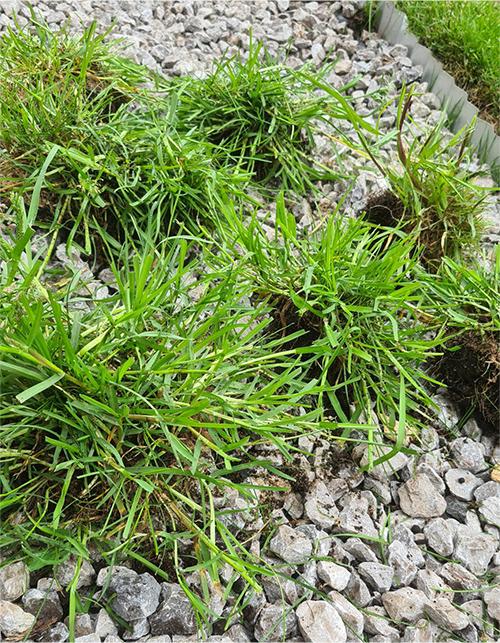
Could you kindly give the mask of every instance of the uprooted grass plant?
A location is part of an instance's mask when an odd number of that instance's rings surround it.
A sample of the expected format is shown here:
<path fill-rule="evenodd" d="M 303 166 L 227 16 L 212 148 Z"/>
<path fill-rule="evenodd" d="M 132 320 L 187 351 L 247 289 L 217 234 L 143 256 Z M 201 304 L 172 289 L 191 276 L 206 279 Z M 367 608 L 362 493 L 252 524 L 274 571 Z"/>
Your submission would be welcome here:
<path fill-rule="evenodd" d="M 477 262 L 466 264 L 448 258 L 444 259 L 437 274 L 421 274 L 420 279 L 424 285 L 424 293 L 430 307 L 428 312 L 446 328 L 447 335 L 442 354 L 433 360 L 429 370 L 446 385 L 449 393 L 465 415 L 475 414 L 482 424 L 496 431 L 500 414 L 500 320 L 499 309 L 500 249 L 497 245 L 495 263 L 491 271 Z"/>
<path fill-rule="evenodd" d="M 354 219 L 344 223 L 332 216 L 321 230 L 305 239 L 299 239 L 293 216 L 286 212 L 282 197 L 277 204 L 276 224 L 277 238 L 270 242 L 256 218 L 250 226 L 243 222 L 233 209 L 228 211 L 229 227 L 236 231 L 236 239 L 248 252 L 240 267 L 253 285 L 255 293 L 272 307 L 276 330 L 293 345 L 311 367 L 310 373 L 317 373 L 323 386 L 318 403 L 341 422 L 366 423 L 367 443 L 373 442 L 373 421 L 380 429 L 379 437 L 384 434 L 395 441 L 394 451 L 400 450 L 407 441 L 406 431 L 411 434 L 425 417 L 425 409 L 432 405 L 424 383 L 430 379 L 421 366 L 439 347 L 442 337 L 437 327 L 434 338 L 424 336 L 429 327 L 422 322 L 420 283 L 411 276 L 415 260 L 415 237 L 401 235 L 394 241 L 394 232 L 374 231 L 373 226 Z M 369 447 L 371 463 L 375 452 Z"/>
<path fill-rule="evenodd" d="M 422 260 L 429 269 L 435 270 L 444 256 L 459 258 L 462 253 L 477 251 L 481 233 L 484 227 L 482 216 L 489 191 L 474 183 L 476 175 L 467 168 L 466 155 L 468 151 L 467 144 L 470 130 L 463 130 L 447 141 L 443 142 L 444 135 L 442 122 L 435 126 L 428 134 L 422 143 L 415 135 L 409 145 L 402 134 L 405 121 L 411 112 L 412 94 L 403 90 L 399 100 L 397 122 L 397 148 L 400 167 L 396 168 L 381 164 L 373 154 L 372 149 L 360 132 L 360 136 L 364 147 L 380 171 L 388 179 L 390 190 L 372 196 L 366 207 L 366 217 L 370 221 L 390 228 L 400 226 L 409 231 L 417 230 Z"/>
<path fill-rule="evenodd" d="M 216 157 L 220 165 L 238 166 L 251 175 L 258 185 L 276 187 L 302 194 L 312 189 L 318 180 L 336 180 L 339 171 L 313 163 L 311 153 L 314 146 L 314 134 L 318 132 L 322 121 L 333 118 L 354 120 L 362 127 L 373 129 L 353 109 L 343 97 L 341 91 L 332 90 L 331 94 L 317 92 L 309 77 L 307 66 L 298 70 L 292 70 L 272 57 L 260 44 L 251 42 L 247 56 L 224 57 L 217 63 L 213 72 L 203 79 L 182 78 L 174 85 L 178 103 L 176 110 L 179 128 L 190 130 L 194 128 L 216 147 Z M 330 69 L 326 66 L 314 74 L 321 80 Z"/>
<path fill-rule="evenodd" d="M 161 249 L 134 258 L 115 269 L 117 293 L 83 311 L 75 292 L 50 293 L 35 278 L 31 260 L 19 259 L 8 244 L 2 244 L 2 260 L 17 269 L 3 274 L 0 333 L 1 377 L 0 415 L 2 424 L 1 475 L 4 489 L 0 501 L 3 527 L 0 542 L 2 550 L 20 542 L 24 557 L 41 561 L 62 558 L 75 547 L 75 534 L 102 547 L 104 556 L 149 558 L 149 564 L 161 570 L 170 556 L 178 557 L 179 538 L 191 538 L 193 545 L 184 558 L 218 579 L 217 568 L 226 562 L 249 584 L 257 586 L 256 573 L 267 573 L 215 509 L 215 498 L 231 487 L 246 497 L 253 489 L 245 480 L 251 473 L 272 466 L 253 451 L 258 444 L 271 444 L 287 459 L 294 438 L 303 433 L 337 428 L 333 423 L 320 421 L 320 410 L 306 407 L 317 386 L 306 377 L 293 351 L 284 349 L 282 338 L 265 337 L 265 311 L 240 301 L 246 294 L 233 273 L 206 274 L 198 284 L 204 291 L 193 300 L 189 278 L 198 268 L 187 261 L 188 242 L 180 240 L 171 250 Z M 87 556 L 84 545 L 78 546 L 78 553 Z"/>

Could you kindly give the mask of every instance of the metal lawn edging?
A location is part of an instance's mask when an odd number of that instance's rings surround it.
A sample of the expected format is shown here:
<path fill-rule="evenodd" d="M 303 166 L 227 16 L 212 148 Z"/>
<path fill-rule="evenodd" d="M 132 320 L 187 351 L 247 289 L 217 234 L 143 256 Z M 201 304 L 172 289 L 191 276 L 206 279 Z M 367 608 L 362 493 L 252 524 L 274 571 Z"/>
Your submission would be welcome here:
<path fill-rule="evenodd" d="M 409 57 L 415 65 L 421 65 L 423 69 L 423 80 L 427 82 L 430 90 L 437 96 L 441 103 L 441 107 L 452 117 L 451 129 L 455 132 L 470 124 L 473 118 L 478 116 L 478 110 L 468 99 L 468 94 L 456 85 L 453 77 L 444 70 L 441 64 L 427 47 L 423 46 L 409 30 L 407 16 L 397 9 L 392 0 L 386 0 L 379 3 L 375 18 L 375 26 L 379 35 L 392 44 L 400 44 L 407 47 Z M 471 144 L 476 150 L 481 161 L 489 165 L 493 176 L 498 183 L 500 179 L 500 137 L 496 135 L 492 125 L 478 117 L 471 138 Z"/>

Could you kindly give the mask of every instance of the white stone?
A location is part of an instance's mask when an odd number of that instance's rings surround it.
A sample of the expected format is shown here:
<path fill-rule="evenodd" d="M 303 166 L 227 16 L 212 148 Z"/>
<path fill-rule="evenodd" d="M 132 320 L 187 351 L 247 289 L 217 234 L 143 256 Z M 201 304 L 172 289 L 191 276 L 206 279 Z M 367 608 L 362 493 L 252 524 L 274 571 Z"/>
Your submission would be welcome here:
<path fill-rule="evenodd" d="M 15 601 L 23 595 L 27 590 L 29 586 L 29 572 L 27 567 L 24 562 L 14 562 L 0 568 L 0 600 L 11 601 Z"/>
<path fill-rule="evenodd" d="M 0 633 L 9 639 L 20 639 L 31 629 L 35 622 L 35 616 L 27 612 L 17 605 L 8 601 L 0 600 Z"/>
<path fill-rule="evenodd" d="M 424 617 L 424 606 L 428 601 L 427 597 L 422 591 L 408 587 L 404 587 L 393 591 L 387 592 L 382 595 L 382 602 L 390 618 L 396 621 L 405 621 L 413 623 Z"/>
<path fill-rule="evenodd" d="M 306 641 L 313 643 L 324 643 L 328 641 L 333 641 L 336 643 L 345 643 L 347 640 L 347 632 L 342 618 L 334 607 L 326 601 L 306 600 L 297 607 L 296 614 L 300 631 Z"/>
<path fill-rule="evenodd" d="M 317 573 L 320 579 L 321 579 L 334 590 L 342 591 L 347 585 L 351 577 L 351 573 L 349 570 L 342 566 L 330 561 L 318 561 L 317 566 Z"/>
<path fill-rule="evenodd" d="M 363 613 L 354 606 L 350 601 L 337 591 L 330 591 L 328 596 L 336 610 L 342 619 L 346 627 L 350 639 L 352 634 L 361 637 L 364 629 L 364 618 Z"/>
<path fill-rule="evenodd" d="M 301 533 L 293 529 L 287 525 L 281 525 L 269 543 L 270 550 L 286 562 L 294 564 L 302 564 L 306 562 L 310 559 L 312 552 L 312 544 L 310 540 Z"/>

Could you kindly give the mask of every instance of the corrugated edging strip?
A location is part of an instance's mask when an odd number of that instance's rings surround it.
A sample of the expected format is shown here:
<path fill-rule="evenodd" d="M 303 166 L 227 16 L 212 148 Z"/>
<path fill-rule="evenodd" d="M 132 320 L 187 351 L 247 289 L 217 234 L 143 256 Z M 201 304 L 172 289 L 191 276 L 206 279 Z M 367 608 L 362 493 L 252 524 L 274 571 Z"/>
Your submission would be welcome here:
<path fill-rule="evenodd" d="M 472 119 L 478 114 L 478 110 L 468 99 L 467 93 L 456 85 L 453 77 L 444 70 L 441 63 L 436 60 L 430 50 L 421 44 L 418 40 L 408 29 L 408 23 L 406 15 L 397 9 L 391 0 L 386 0 L 379 3 L 375 21 L 375 25 L 379 34 L 391 44 L 402 44 L 408 48 L 408 55 L 415 65 L 421 65 L 423 69 L 423 78 L 428 84 L 430 90 L 440 99 L 442 108 L 450 115 L 451 127 L 455 132 L 471 123 Z M 492 126 L 481 118 L 477 118 L 471 142 L 481 160 L 489 165 L 493 176 L 496 182 L 500 182 L 500 137 L 496 135 Z"/>

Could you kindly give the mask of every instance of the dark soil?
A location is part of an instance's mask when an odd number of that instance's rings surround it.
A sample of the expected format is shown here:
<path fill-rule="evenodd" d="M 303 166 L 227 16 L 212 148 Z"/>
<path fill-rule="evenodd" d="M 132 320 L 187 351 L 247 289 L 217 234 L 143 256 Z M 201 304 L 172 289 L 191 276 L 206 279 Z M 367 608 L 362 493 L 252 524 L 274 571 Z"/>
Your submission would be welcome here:
<path fill-rule="evenodd" d="M 404 216 L 405 212 L 405 207 L 399 197 L 389 190 L 385 190 L 374 194 L 368 201 L 365 208 L 365 220 L 373 224 L 384 227 L 393 227 L 397 226 Z"/>
<path fill-rule="evenodd" d="M 451 339 L 448 345 L 449 350 L 432 364 L 432 369 L 436 375 L 447 387 L 452 398 L 464 412 L 473 409 L 480 422 L 491 428 L 496 429 L 500 428 L 500 356 L 499 335 L 491 331 L 483 334 L 471 331 L 458 338 Z"/>
<path fill-rule="evenodd" d="M 295 305 L 290 298 L 283 296 L 279 296 L 272 302 L 273 308 L 272 316 L 273 318 L 272 330 L 280 334 L 281 338 L 299 331 L 304 331 L 302 335 L 290 341 L 285 344 L 286 349 L 293 349 L 310 345 L 322 336 L 322 319 L 309 311 L 300 316 Z"/>

